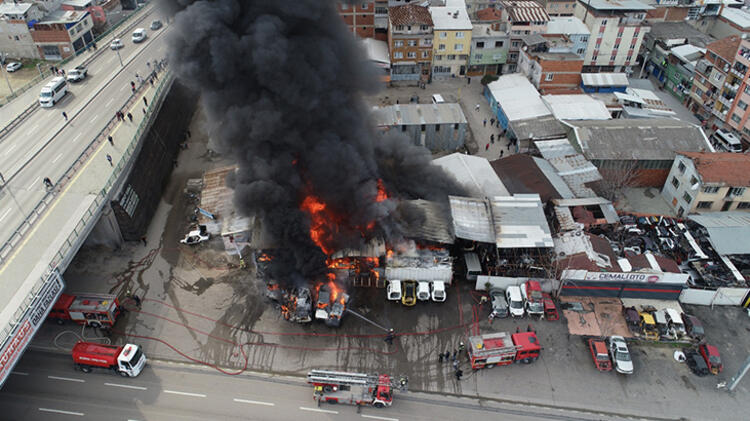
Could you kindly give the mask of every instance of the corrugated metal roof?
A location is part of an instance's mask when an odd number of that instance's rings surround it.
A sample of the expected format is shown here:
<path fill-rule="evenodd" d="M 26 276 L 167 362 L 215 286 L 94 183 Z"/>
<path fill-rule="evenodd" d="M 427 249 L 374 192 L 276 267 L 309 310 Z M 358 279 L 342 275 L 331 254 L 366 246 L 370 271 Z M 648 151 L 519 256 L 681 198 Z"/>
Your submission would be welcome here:
<path fill-rule="evenodd" d="M 542 5 L 534 1 L 526 0 L 519 1 L 506 1 L 502 2 L 505 9 L 508 13 L 510 18 L 513 23 L 524 22 L 548 22 L 550 18 L 547 12 Z"/>
<path fill-rule="evenodd" d="M 740 211 L 730 211 L 726 212 L 719 212 L 696 215 L 692 215 L 687 218 L 703 226 L 709 232 L 709 241 L 718 254 L 723 255 L 746 254 L 750 254 L 750 214 Z"/>
<path fill-rule="evenodd" d="M 555 139 L 557 140 L 539 141 L 534 141 L 535 145 L 542 155 L 555 169 L 560 177 L 564 180 L 576 196 L 580 198 L 585 197 L 595 197 L 596 193 L 585 184 L 601 180 L 602 176 L 594 165 L 574 149 L 567 139 Z"/>
<path fill-rule="evenodd" d="M 462 154 L 463 153 L 454 153 L 449 155 L 433 160 L 433 164 L 441 167 L 450 174 L 475 197 L 482 197 L 505 196 L 510 194 L 486 158 L 478 156 Z"/>
<path fill-rule="evenodd" d="M 581 74 L 583 85 L 588 86 L 629 86 L 629 82 L 625 73 L 585 73 Z"/>
<path fill-rule="evenodd" d="M 607 120 L 612 118 L 605 104 L 601 101 L 584 94 L 577 95 L 545 95 L 541 97 L 558 120 Z"/>
<path fill-rule="evenodd" d="M 453 227 L 456 237 L 460 238 L 487 243 L 495 243 L 494 227 L 492 223 L 490 205 L 489 201 L 485 199 L 449 196 L 450 209 L 453 222 Z"/>
<path fill-rule="evenodd" d="M 443 104 L 400 104 L 383 107 L 373 107 L 372 113 L 376 126 L 412 125 L 431 124 L 443 124 L 464 123 L 468 122 L 459 104 L 455 103 L 445 103 Z"/>
<path fill-rule="evenodd" d="M 538 91 L 524 75 L 516 73 L 501 76 L 495 81 L 487 85 L 492 95 L 498 103 L 504 113 L 510 121 L 522 120 L 551 115 L 551 113 L 542 100 Z"/>
<path fill-rule="evenodd" d="M 397 214 L 404 229 L 405 236 L 409 238 L 431 241 L 443 244 L 451 244 L 455 241 L 455 237 L 450 217 L 449 205 L 431 201 L 421 200 L 399 201 L 399 211 Z M 419 212 L 415 217 L 414 211 Z"/>

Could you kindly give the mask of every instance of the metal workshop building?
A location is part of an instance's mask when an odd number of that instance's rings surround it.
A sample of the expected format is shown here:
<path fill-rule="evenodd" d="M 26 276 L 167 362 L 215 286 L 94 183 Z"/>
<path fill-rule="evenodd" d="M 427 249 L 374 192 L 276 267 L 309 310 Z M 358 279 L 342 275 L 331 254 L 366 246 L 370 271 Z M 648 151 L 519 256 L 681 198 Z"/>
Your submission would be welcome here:
<path fill-rule="evenodd" d="M 373 114 L 376 126 L 386 132 L 394 130 L 406 136 L 416 145 L 423 145 L 432 152 L 455 151 L 464 146 L 467 128 L 467 120 L 459 104 L 453 103 L 443 104 L 400 104 L 383 107 L 374 107 Z"/>

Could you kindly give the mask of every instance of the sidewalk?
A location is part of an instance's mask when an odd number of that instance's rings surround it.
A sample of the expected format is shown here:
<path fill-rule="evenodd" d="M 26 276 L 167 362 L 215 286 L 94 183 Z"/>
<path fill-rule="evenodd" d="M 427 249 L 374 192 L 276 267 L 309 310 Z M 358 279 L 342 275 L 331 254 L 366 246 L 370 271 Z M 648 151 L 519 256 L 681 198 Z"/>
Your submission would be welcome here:
<path fill-rule="evenodd" d="M 38 101 L 39 91 L 43 85 L 50 81 L 54 77 L 50 74 L 49 65 L 42 69 L 46 77 L 30 87 L 27 87 L 25 91 L 5 104 L 0 107 L 0 129 L 4 128 L 12 121 L 32 105 Z M 105 51 L 109 50 L 109 45 L 112 39 L 120 37 L 127 32 L 124 29 L 132 22 L 145 14 L 149 13 L 153 10 L 154 6 L 146 6 L 133 14 L 120 24 L 118 28 L 97 41 L 97 49 L 90 52 L 84 52 L 73 58 L 64 64 L 62 68 L 69 69 L 82 64 L 88 60 L 99 57 Z"/>

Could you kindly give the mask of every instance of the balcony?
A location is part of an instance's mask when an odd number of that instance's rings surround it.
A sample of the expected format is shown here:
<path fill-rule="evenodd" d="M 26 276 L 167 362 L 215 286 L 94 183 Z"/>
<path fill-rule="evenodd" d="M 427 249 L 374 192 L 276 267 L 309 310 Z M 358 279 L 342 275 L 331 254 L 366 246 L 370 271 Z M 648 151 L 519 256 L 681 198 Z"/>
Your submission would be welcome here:
<path fill-rule="evenodd" d="M 723 112 L 715 108 L 712 108 L 711 110 L 712 114 L 718 118 L 723 122 L 725 122 L 726 121 L 727 111 L 723 111 Z"/>
<path fill-rule="evenodd" d="M 718 101 L 722 104 L 728 107 L 731 107 L 734 100 L 734 97 L 726 97 L 722 95 L 721 95 L 718 97 Z"/>
<path fill-rule="evenodd" d="M 724 86 L 726 89 L 727 90 L 733 92 L 731 93 L 736 93 L 738 90 L 740 86 L 740 84 L 739 83 L 733 84 L 728 83 L 730 82 L 725 82 Z"/>
<path fill-rule="evenodd" d="M 733 75 L 740 79 L 743 79 L 747 70 L 747 69 L 741 70 L 743 69 L 738 69 L 734 67 L 732 67 L 730 71 L 732 75 Z"/>

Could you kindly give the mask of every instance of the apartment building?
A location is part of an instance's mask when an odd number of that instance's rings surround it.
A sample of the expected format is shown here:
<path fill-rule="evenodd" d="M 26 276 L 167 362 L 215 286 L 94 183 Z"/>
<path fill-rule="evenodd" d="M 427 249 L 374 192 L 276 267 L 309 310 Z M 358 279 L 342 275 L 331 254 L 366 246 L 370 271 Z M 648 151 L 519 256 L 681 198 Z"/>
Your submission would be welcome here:
<path fill-rule="evenodd" d="M 459 6 L 429 7 L 434 26 L 433 36 L 433 60 L 432 77 L 438 79 L 466 75 L 471 45 L 472 31 L 473 27 L 462 1 L 451 3 Z"/>
<path fill-rule="evenodd" d="M 547 27 L 547 34 L 554 35 L 564 35 L 570 39 L 570 41 L 574 43 L 574 52 L 583 58 L 585 55 L 590 37 L 590 31 L 586 25 L 579 19 L 575 17 L 551 17 Z"/>
<path fill-rule="evenodd" d="M 540 0 L 544 6 L 550 17 L 562 17 L 573 16 L 577 1 L 578 0 Z"/>
<path fill-rule="evenodd" d="M 520 52 L 519 71 L 527 76 L 541 94 L 562 94 L 581 93 L 581 71 L 583 64 L 583 58 L 575 53 L 575 44 L 564 35 L 542 35 L 537 34 L 524 37 L 523 46 Z"/>
<path fill-rule="evenodd" d="M 686 105 L 692 112 L 701 116 L 706 126 L 715 129 L 724 127 L 726 123 L 731 121 L 737 124 L 742 122 L 744 113 L 750 100 L 740 87 L 746 80 L 749 62 L 739 51 L 742 40 L 740 36 L 735 35 L 707 44 L 704 58 L 698 61 L 695 66 L 695 75 Z M 746 100 L 737 108 L 739 100 L 736 100 L 739 92 Z"/>
<path fill-rule="evenodd" d="M 340 15 L 351 32 L 362 38 L 374 38 L 375 34 L 375 0 L 364 0 L 354 4 L 350 4 L 344 1 L 339 3 L 337 7 Z"/>
<path fill-rule="evenodd" d="M 679 216 L 694 213 L 740 210 L 750 211 L 750 156 L 744 154 L 725 152 L 714 153 L 702 152 L 679 152 L 672 166 L 668 177 L 662 189 L 662 195 Z"/>
<path fill-rule="evenodd" d="M 429 79 L 432 61 L 433 39 L 433 23 L 431 14 L 427 7 L 414 4 L 399 6 L 389 8 L 388 42 L 391 62 L 391 82 L 405 81 L 417 83 L 421 81 L 426 83 Z"/>
<path fill-rule="evenodd" d="M 588 27 L 591 33 L 586 53 L 584 57 L 584 72 L 599 72 L 632 73 L 632 66 L 636 64 L 638 52 L 649 26 L 644 26 L 645 14 L 653 8 L 636 0 L 579 0 L 575 10 L 575 15 Z"/>
<path fill-rule="evenodd" d="M 468 76 L 479 76 L 487 74 L 502 74 L 504 64 L 506 63 L 510 40 L 506 22 L 502 21 L 502 14 L 501 10 L 495 9 L 484 9 L 478 13 L 479 21 L 473 24 L 471 51 L 469 62 Z M 482 18 L 487 19 L 487 21 L 482 20 Z"/>
<path fill-rule="evenodd" d="M 41 19 L 43 16 L 43 11 L 34 3 L 23 3 L 5 2 L 0 5 L 0 47 L 0 51 L 12 58 L 40 58 L 39 52 L 34 42 L 30 29 L 29 22 Z"/>
<path fill-rule="evenodd" d="M 58 10 L 45 16 L 40 20 L 33 24 L 32 37 L 41 56 L 47 60 L 61 60 L 73 55 L 77 52 L 81 51 L 94 40 L 92 29 L 94 25 L 91 15 L 88 11 L 70 11 Z"/>
<path fill-rule="evenodd" d="M 542 34 L 547 32 L 547 25 L 550 18 L 543 6 L 539 3 L 529 0 L 509 0 L 502 2 L 510 29 L 510 45 L 508 53 L 507 65 L 505 67 L 505 73 L 512 73 L 517 71 L 520 49 L 523 43 L 522 37 L 533 34 Z"/>

